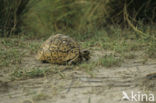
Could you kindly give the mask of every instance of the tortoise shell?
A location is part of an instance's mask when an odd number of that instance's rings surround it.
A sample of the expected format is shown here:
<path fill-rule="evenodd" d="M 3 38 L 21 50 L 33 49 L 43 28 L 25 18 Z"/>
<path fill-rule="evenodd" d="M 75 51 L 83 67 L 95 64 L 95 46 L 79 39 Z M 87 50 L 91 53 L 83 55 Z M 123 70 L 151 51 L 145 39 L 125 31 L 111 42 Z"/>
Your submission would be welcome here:
<path fill-rule="evenodd" d="M 78 43 L 68 36 L 61 34 L 55 34 L 57 35 L 53 35 L 48 38 L 41 46 L 39 51 L 38 52 L 37 56 L 36 56 L 38 60 L 40 60 L 44 62 L 47 62 L 55 64 L 68 64 L 81 62 L 83 59 L 83 57 L 87 59 L 86 57 L 90 56 L 89 55 L 89 51 L 83 51 L 84 53 L 88 55 L 89 56 L 83 55 L 82 54 L 80 50 L 80 45 Z"/>

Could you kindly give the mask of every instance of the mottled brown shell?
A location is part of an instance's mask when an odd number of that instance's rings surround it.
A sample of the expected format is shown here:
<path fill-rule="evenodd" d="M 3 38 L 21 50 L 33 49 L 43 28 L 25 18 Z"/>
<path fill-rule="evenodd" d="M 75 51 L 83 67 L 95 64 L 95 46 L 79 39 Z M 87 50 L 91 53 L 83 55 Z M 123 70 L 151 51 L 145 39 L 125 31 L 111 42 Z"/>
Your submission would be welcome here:
<path fill-rule="evenodd" d="M 73 62 L 77 62 L 80 58 L 79 59 L 80 55 L 80 47 L 78 43 L 76 42 L 71 38 L 62 34 L 58 34 L 54 35 L 48 38 L 41 46 L 36 57 L 38 60 L 45 61 L 55 64 L 66 64 L 72 61 Z"/>

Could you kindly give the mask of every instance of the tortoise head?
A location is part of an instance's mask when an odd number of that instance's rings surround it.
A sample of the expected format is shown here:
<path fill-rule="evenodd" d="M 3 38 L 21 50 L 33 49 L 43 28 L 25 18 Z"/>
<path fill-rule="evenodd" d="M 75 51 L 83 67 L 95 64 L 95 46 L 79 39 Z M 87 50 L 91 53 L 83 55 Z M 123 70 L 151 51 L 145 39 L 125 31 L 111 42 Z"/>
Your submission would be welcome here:
<path fill-rule="evenodd" d="M 86 60 L 87 62 L 90 58 L 90 51 L 85 49 L 80 51 L 80 56 L 81 58 Z"/>

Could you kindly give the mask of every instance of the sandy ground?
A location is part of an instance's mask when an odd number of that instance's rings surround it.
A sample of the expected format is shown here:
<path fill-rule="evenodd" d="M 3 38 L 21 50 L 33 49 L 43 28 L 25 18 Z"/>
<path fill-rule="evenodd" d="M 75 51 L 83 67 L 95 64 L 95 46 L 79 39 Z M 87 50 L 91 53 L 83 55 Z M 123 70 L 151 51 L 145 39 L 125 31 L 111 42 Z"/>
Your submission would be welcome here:
<path fill-rule="evenodd" d="M 127 93 L 130 98 L 131 98 L 131 94 L 132 92 L 137 93 L 144 94 L 146 93 L 147 95 L 152 94 L 155 96 L 155 101 L 153 102 L 146 102 L 147 103 L 156 103 L 156 81 L 156 77 L 152 76 L 147 77 L 147 74 L 154 73 L 156 73 L 156 61 L 154 60 L 149 60 L 147 63 L 143 64 L 138 60 L 130 60 L 125 63 L 122 64 L 122 66 L 118 67 L 107 68 L 103 67 L 96 67 L 92 74 L 94 74 L 92 76 L 83 71 L 79 70 L 73 68 L 72 70 L 68 69 L 62 72 L 64 76 L 64 78 L 57 74 L 54 74 L 43 77 L 31 79 L 22 80 L 18 80 L 5 83 L 0 83 L 0 103 L 138 103 L 142 102 L 145 103 L 145 100 L 143 101 L 130 101 L 126 99 L 122 100 L 123 95 L 123 91 Z M 34 65 L 39 62 L 34 60 L 35 59 L 30 57 L 24 59 L 25 66 L 29 67 L 29 65 Z M 49 66 L 49 64 L 42 64 L 42 66 Z M 32 62 L 33 60 L 36 62 Z"/>

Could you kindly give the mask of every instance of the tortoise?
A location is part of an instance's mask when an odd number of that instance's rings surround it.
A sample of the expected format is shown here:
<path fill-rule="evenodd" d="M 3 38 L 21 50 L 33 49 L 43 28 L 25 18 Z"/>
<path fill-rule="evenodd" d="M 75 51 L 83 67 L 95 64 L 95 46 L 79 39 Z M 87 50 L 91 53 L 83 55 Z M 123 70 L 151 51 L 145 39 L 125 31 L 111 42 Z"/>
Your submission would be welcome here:
<path fill-rule="evenodd" d="M 89 50 L 85 49 L 87 50 L 81 50 L 79 43 L 74 40 L 70 37 L 62 34 L 55 34 L 57 35 L 53 35 L 48 38 L 41 46 L 37 54 L 36 58 L 44 63 L 61 64 L 76 64 L 81 62 L 85 60 L 85 61 L 89 60 L 90 56 L 90 54 Z"/>

